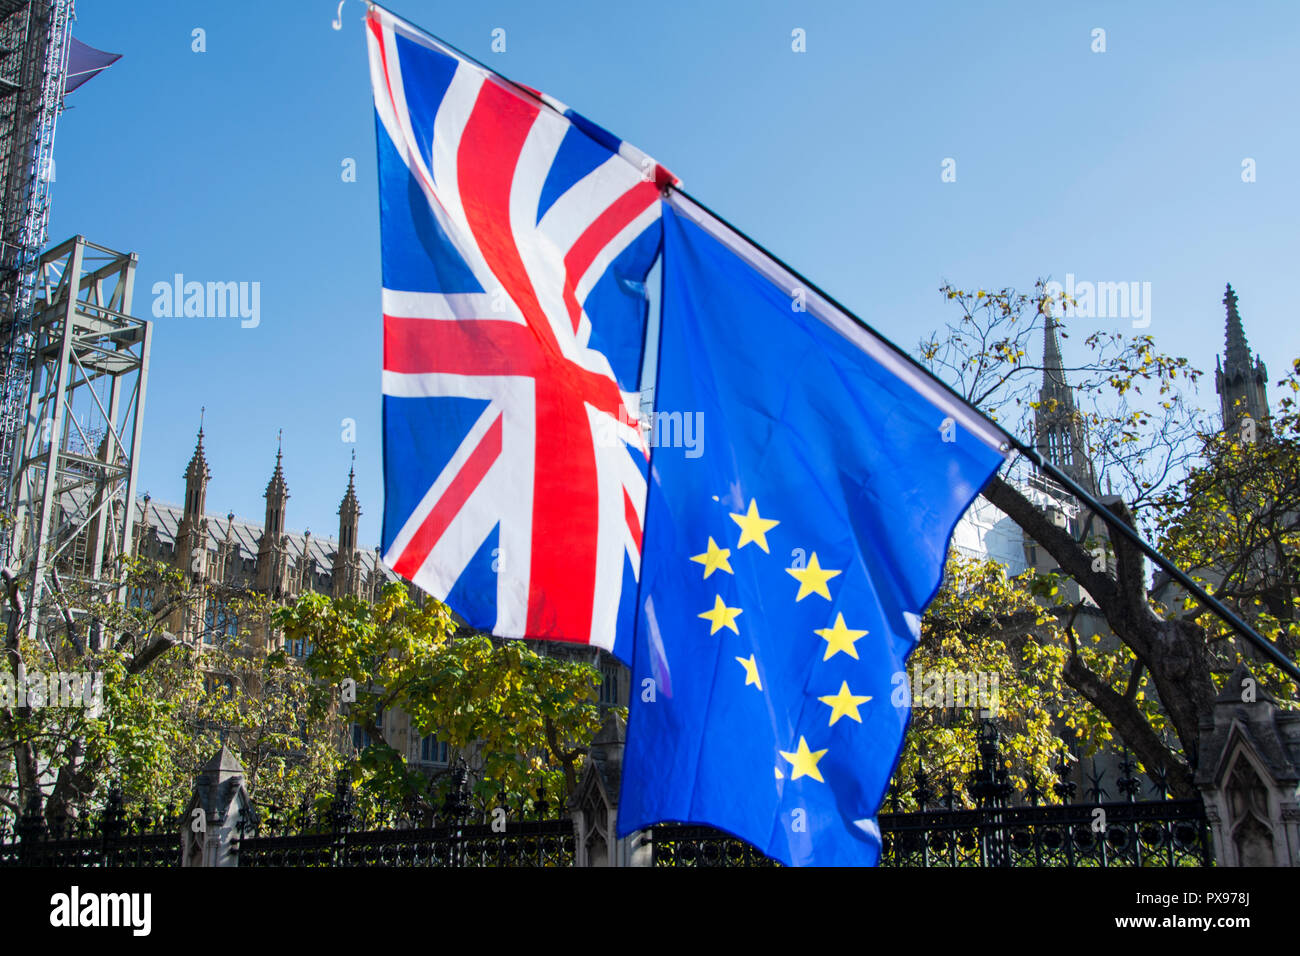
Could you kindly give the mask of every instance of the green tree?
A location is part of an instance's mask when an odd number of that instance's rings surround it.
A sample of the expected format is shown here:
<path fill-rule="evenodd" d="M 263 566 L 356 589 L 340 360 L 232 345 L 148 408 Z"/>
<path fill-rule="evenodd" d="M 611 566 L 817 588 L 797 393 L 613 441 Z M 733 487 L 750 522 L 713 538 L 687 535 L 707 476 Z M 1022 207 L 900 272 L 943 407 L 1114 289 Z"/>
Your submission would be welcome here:
<path fill-rule="evenodd" d="M 909 661 L 908 679 L 913 707 L 912 718 L 896 777 L 899 808 L 915 809 L 912 782 L 923 768 L 932 789 L 951 783 L 958 803 L 971 802 L 959 784 L 973 769 L 983 719 L 995 719 L 1000 730 L 1003 767 L 1013 788 L 1023 794 L 1034 780 L 1043 792 L 1056 760 L 1067 751 L 1093 752 L 1109 740 L 1108 728 L 1060 678 L 1067 650 L 1065 630 L 1049 594 L 1042 593 L 1031 573 L 1012 579 L 1004 566 L 991 559 L 966 559 L 953 554 L 946 565 L 944 584 L 922 619 L 921 641 Z M 1043 799 L 1055 799 L 1048 790 Z"/>
<path fill-rule="evenodd" d="M 255 799 L 293 804 L 328 787 L 342 760 L 337 747 L 342 722 L 311 712 L 312 680 L 299 663 L 265 651 L 270 608 L 264 598 L 193 580 L 165 564 L 140 560 L 125 564 L 121 590 L 73 593 L 58 586 L 49 598 L 50 609 L 63 626 L 39 628 L 35 640 L 28 637 L 19 579 L 9 577 L 9 613 L 5 628 L 6 670 L 9 676 L 75 672 L 95 675 L 97 706 L 22 706 L 17 695 L 0 705 L 0 805 L 17 814 L 37 803 L 50 821 L 92 810 L 110 785 L 119 785 L 132 805 L 157 808 L 176 805 L 189 797 L 195 773 L 223 742 L 244 762 Z M 180 642 L 169 629 L 181 615 L 199 623 L 200 629 L 191 643 Z M 203 610 L 219 606 L 229 618 L 207 620 Z"/>
<path fill-rule="evenodd" d="M 1234 610 L 1293 660 L 1300 649 L 1300 403 L 1300 363 L 1298 359 L 1279 385 L 1284 391 L 1273 415 L 1262 423 L 1243 421 L 1234 429 L 1201 436 L 1200 464 L 1182 481 L 1162 491 L 1155 502 L 1155 533 L 1160 546 L 1186 573 Z M 1158 574 L 1156 591 L 1164 613 L 1201 626 L 1217 673 L 1229 672 L 1239 657 L 1231 629 L 1183 591 L 1169 586 Z M 1275 696 L 1294 702 L 1293 681 L 1251 648 L 1241 649 L 1253 670 Z"/>
<path fill-rule="evenodd" d="M 502 641 L 459 629 L 447 606 L 433 600 L 417 607 L 403 586 L 388 585 L 377 602 L 310 594 L 277 613 L 277 624 L 289 639 L 309 642 L 308 668 L 318 682 L 317 709 L 337 708 L 344 681 L 355 682 L 356 700 L 346 705 L 350 719 L 364 728 L 369 740 L 355 769 L 364 792 L 391 800 L 411 800 L 435 810 L 439 797 L 388 738 L 379 718 L 392 707 L 404 711 L 418 734 L 435 734 L 449 745 L 452 762 L 463 757 L 475 772 L 474 796 L 486 808 L 502 793 L 514 801 L 533 798 L 539 787 L 567 796 L 575 789 L 587 743 L 600 726 L 596 694 L 601 674 L 588 663 L 539 654 L 525 641 Z M 446 787 L 446 776 L 434 780 L 435 790 Z"/>
<path fill-rule="evenodd" d="M 1185 360 L 1160 353 L 1149 335 L 1097 334 L 1087 338 L 1084 358 L 1067 367 L 1101 485 L 1115 492 L 1107 505 L 1124 520 L 1157 537 L 1170 556 L 1200 570 L 1203 579 L 1294 657 L 1295 577 L 1293 523 L 1300 510 L 1296 492 L 1293 406 L 1288 398 L 1268 439 L 1250 447 L 1214 436 L 1216 429 L 1182 392 L 1200 376 Z M 1015 481 L 998 475 L 982 493 L 1055 560 L 1057 569 L 1027 581 L 1028 590 L 1049 606 L 1055 625 L 1034 625 L 1026 633 L 1041 646 L 1060 657 L 1060 679 L 1106 727 L 1089 722 L 1092 740 L 1111 732 L 1132 749 L 1146 772 L 1164 775 L 1172 792 L 1193 796 L 1191 763 L 1198 751 L 1200 718 L 1209 712 L 1217 690 L 1243 652 L 1218 623 L 1180 599 L 1175 610 L 1151 590 L 1148 566 L 1140 552 L 1119 535 L 1111 535 L 1111 552 L 1098 561 L 1096 538 L 1086 529 L 1080 536 L 1058 526 Z M 961 312 L 959 319 L 921 343 L 920 358 L 969 400 L 1031 441 L 1042 366 L 1029 358 L 1049 316 L 1062 314 L 1065 296 L 1051 297 L 1041 281 L 1033 293 L 940 290 Z M 1072 625 L 1085 604 L 1095 607 L 1120 643 L 1108 649 L 1080 639 Z M 1295 684 L 1273 676 L 1276 694 L 1294 702 Z M 1082 592 L 1077 601 L 1064 602 L 1062 581 L 1076 581 Z M 975 629 L 973 639 L 999 638 L 998 628 Z"/>

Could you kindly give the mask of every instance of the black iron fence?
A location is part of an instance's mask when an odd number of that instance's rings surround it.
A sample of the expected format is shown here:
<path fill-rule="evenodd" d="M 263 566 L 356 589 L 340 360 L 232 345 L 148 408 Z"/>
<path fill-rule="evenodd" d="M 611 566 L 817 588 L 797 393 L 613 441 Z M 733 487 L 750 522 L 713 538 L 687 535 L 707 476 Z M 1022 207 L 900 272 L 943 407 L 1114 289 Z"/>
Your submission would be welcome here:
<path fill-rule="evenodd" d="M 336 797 L 325 809 L 257 807 L 241 823 L 233 840 L 237 866 L 345 866 L 528 867 L 573 866 L 575 855 L 574 823 L 563 815 L 563 807 L 546 801 L 544 792 L 526 804 L 512 805 L 502 802 L 483 815 L 482 822 L 471 821 L 469 807 L 456 797 L 437 812 L 422 812 L 415 807 L 356 809 L 350 799 Z M 121 794 L 115 790 L 109 794 L 105 809 L 74 819 L 48 822 L 37 808 L 17 819 L 0 819 L 0 867 L 31 866 L 59 867 L 178 866 L 181 858 L 182 813 L 174 812 L 148 814 L 124 809 Z"/>
<path fill-rule="evenodd" d="M 976 770 L 962 779 L 936 782 L 923 768 L 905 785 L 895 782 L 888 811 L 879 815 L 883 867 L 1049 867 L 1204 866 L 1213 862 L 1206 814 L 1200 799 L 1171 800 L 1157 782 L 1150 799 L 1140 800 L 1141 788 L 1132 761 L 1124 760 L 1115 784 L 1125 800 L 1109 801 L 1101 779 L 1094 777 L 1083 802 L 1075 802 L 1077 785 L 1068 779 L 1068 763 L 1060 761 L 1056 781 L 1043 788 L 1032 776 L 1017 798 L 1006 774 L 995 731 L 982 735 Z M 543 792 L 521 805 L 501 801 L 487 810 L 471 812 L 462 770 L 447 801 L 437 809 L 418 805 L 357 807 L 350 784 L 342 779 L 330 799 L 292 809 L 253 805 L 233 837 L 233 856 L 238 866 L 306 866 L 559 867 L 575 865 L 576 833 L 562 803 L 550 803 Z M 119 792 L 111 791 L 104 809 L 76 820 L 46 820 L 35 805 L 17 821 L 0 819 L 0 866 L 172 866 L 180 864 L 182 814 L 177 811 L 149 814 L 126 810 Z M 650 828 L 649 837 L 653 866 L 776 866 L 753 846 L 706 826 L 666 824 Z M 918 809 L 902 811 L 903 797 L 910 796 Z"/>
<path fill-rule="evenodd" d="M 749 844 L 710 827 L 684 824 L 669 823 L 655 826 L 650 829 L 653 866 L 660 867 L 773 867 L 780 865 Z"/>
<path fill-rule="evenodd" d="M 337 866 L 366 867 L 524 867 L 573 866 L 574 858 L 574 828 L 570 820 L 525 820 L 497 832 L 490 824 L 444 825 L 425 828 L 325 831 L 245 838 L 239 843 L 239 867 L 280 866 L 332 867 Z"/>
<path fill-rule="evenodd" d="M 1204 866 L 1212 863 L 1207 823 L 1201 799 L 1015 807 L 998 806 L 879 815 L 882 838 L 881 866 L 912 867 L 988 867 L 1021 866 L 1057 867 Z M 654 866 L 740 867 L 777 865 L 750 845 L 713 828 L 669 823 L 651 829 Z"/>
<path fill-rule="evenodd" d="M 574 823 L 563 815 L 563 806 L 547 802 L 544 790 L 531 802 L 512 805 L 503 799 L 482 814 L 482 822 L 471 822 L 463 774 L 457 780 L 450 799 L 437 812 L 412 805 L 389 809 L 380 805 L 364 811 L 355 807 L 350 786 L 341 781 L 329 806 L 320 812 L 303 807 L 290 811 L 272 807 L 264 814 L 257 811 L 239 832 L 237 856 L 239 866 L 341 866 L 526 867 L 573 866 L 575 855 Z"/>
<path fill-rule="evenodd" d="M 1064 867 L 1164 866 L 1199 866 L 1211 864 L 1208 828 L 1201 799 L 1162 801 L 1017 807 L 994 806 L 965 810 L 939 810 L 905 814 L 882 814 L 880 820 L 883 848 L 882 865 L 928 867 L 1055 866 Z"/>
<path fill-rule="evenodd" d="M 120 790 L 110 790 L 103 809 L 74 819 L 66 818 L 47 819 L 34 804 L 19 818 L 0 819 L 0 867 L 29 866 L 58 867 L 168 867 L 180 864 L 180 814 L 176 811 L 149 812 L 126 808 Z"/>
<path fill-rule="evenodd" d="M 1085 802 L 1074 802 L 1078 787 L 1069 778 L 1070 762 L 1063 756 L 1056 766 L 1056 780 L 1047 788 L 1031 774 L 1017 806 L 1015 792 L 1004 767 L 996 726 L 983 724 L 976 769 L 963 779 L 945 778 L 940 789 L 923 767 L 915 774 L 908 789 L 918 810 L 899 812 L 905 786 L 896 780 L 887 802 L 895 808 L 878 816 L 883 846 L 879 865 L 905 867 L 996 867 L 1019 866 L 1062 867 L 1201 866 L 1213 864 L 1211 840 L 1203 802 L 1198 798 L 1172 800 L 1159 780 L 1152 786 L 1148 800 L 1138 800 L 1142 787 L 1133 761 L 1124 756 L 1115 785 L 1125 800 L 1102 802 L 1106 795 L 1101 774 L 1092 779 Z M 776 865 L 748 844 L 711 828 L 669 823 L 651 829 L 654 866 L 753 866 Z"/>

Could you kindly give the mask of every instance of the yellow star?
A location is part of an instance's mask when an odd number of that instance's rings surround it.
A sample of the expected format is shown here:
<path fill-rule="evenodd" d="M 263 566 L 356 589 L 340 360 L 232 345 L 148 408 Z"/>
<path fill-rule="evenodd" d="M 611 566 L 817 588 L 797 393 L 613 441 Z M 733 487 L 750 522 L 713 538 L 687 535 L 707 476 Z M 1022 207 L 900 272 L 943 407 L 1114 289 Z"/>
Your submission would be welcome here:
<path fill-rule="evenodd" d="M 813 752 L 809 750 L 805 738 L 801 735 L 796 751 L 792 753 L 780 751 L 780 755 L 792 764 L 791 780 L 796 780 L 803 776 L 809 776 L 820 782 L 825 782 L 817 766 L 818 761 L 829 751 L 825 749 Z"/>
<path fill-rule="evenodd" d="M 691 557 L 690 560 L 705 565 L 704 578 L 706 579 L 716 570 L 720 569 L 730 573 L 734 573 L 728 561 L 730 553 L 729 549 L 719 548 L 711 535 L 708 539 L 707 549 L 705 553 Z"/>
<path fill-rule="evenodd" d="M 848 686 L 847 681 L 843 681 L 839 694 L 819 697 L 818 699 L 832 708 L 829 725 L 833 726 L 840 717 L 847 716 L 860 723 L 862 722 L 858 710 L 859 706 L 871 700 L 872 696 L 861 696 L 853 695 Z"/>
<path fill-rule="evenodd" d="M 834 654 L 842 651 L 856 659 L 860 659 L 855 647 L 855 641 L 868 634 L 867 630 L 852 630 L 847 628 L 842 613 L 839 613 L 833 628 L 818 629 L 814 632 L 828 642 L 824 655 L 823 660 L 829 660 Z"/>
<path fill-rule="evenodd" d="M 733 513 L 729 514 L 741 529 L 741 535 L 737 547 L 742 548 L 748 543 L 752 542 L 757 543 L 764 552 L 770 553 L 765 534 L 780 522 L 762 518 L 757 509 L 756 500 L 751 499 L 747 513 L 743 515 Z"/>
<path fill-rule="evenodd" d="M 826 584 L 829 579 L 839 575 L 841 571 L 824 569 L 820 566 L 816 552 L 813 552 L 806 568 L 792 568 L 786 569 L 788 574 L 794 577 L 800 585 L 796 598 L 797 602 L 812 593 L 820 594 L 829 601 L 831 597 Z"/>
<path fill-rule="evenodd" d="M 711 622 L 711 635 L 724 627 L 728 628 L 738 635 L 739 631 L 735 623 L 736 617 L 744 611 L 739 608 L 729 608 L 719 594 L 715 600 L 715 605 L 713 609 L 699 614 L 699 617 Z"/>
<path fill-rule="evenodd" d="M 756 663 L 755 656 L 751 654 L 749 658 L 743 658 L 738 656 L 734 659 L 745 667 L 746 675 L 745 685 L 754 684 L 760 692 L 762 688 Z"/>

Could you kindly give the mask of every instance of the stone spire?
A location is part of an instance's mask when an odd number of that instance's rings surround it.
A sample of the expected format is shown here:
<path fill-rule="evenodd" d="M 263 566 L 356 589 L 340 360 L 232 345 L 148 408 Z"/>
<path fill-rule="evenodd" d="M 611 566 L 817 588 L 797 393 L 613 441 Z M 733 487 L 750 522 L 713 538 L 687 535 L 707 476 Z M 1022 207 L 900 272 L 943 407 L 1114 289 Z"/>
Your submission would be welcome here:
<path fill-rule="evenodd" d="M 1227 365 L 1234 366 L 1250 365 L 1250 351 L 1246 340 L 1243 326 L 1237 305 L 1238 298 L 1229 282 L 1226 286 L 1224 298 L 1221 300 L 1226 308 L 1226 327 L 1225 336 Z"/>
<path fill-rule="evenodd" d="M 282 432 L 277 443 L 276 464 L 265 493 L 267 501 L 263 532 L 259 546 L 258 563 L 256 579 L 258 589 L 275 596 L 287 593 L 288 579 L 288 563 L 287 559 L 288 543 L 285 533 L 285 515 L 289 494 L 282 467 Z"/>
<path fill-rule="evenodd" d="M 210 477 L 210 470 L 207 463 L 203 442 L 203 427 L 201 426 L 197 433 L 196 447 L 183 475 L 186 480 L 201 477 L 205 479 Z"/>
<path fill-rule="evenodd" d="M 1047 315 L 1044 331 L 1043 390 L 1054 390 L 1061 393 L 1061 397 L 1070 402 L 1072 407 L 1073 396 L 1066 383 L 1058 331 L 1059 325 L 1053 316 Z"/>
<path fill-rule="evenodd" d="M 1238 309 L 1238 297 L 1229 283 L 1222 301 L 1226 308 L 1225 354 L 1216 360 L 1215 385 L 1220 398 L 1222 420 L 1225 429 L 1234 428 L 1242 418 L 1248 416 L 1257 423 L 1261 423 L 1268 417 L 1267 384 L 1267 370 L 1261 359 L 1252 357 Z"/>
<path fill-rule="evenodd" d="M 348 485 L 339 509 L 339 545 L 335 556 L 332 583 L 333 594 L 337 597 L 347 595 L 358 596 L 361 588 L 361 570 L 360 557 L 357 548 L 357 533 L 361 511 L 355 489 L 355 452 L 353 452 L 353 463 L 348 475 Z"/>
<path fill-rule="evenodd" d="M 1038 398 L 1039 407 L 1035 409 L 1035 437 L 1037 450 L 1044 458 L 1059 467 L 1090 492 L 1097 493 L 1095 474 L 1085 439 L 1082 417 L 1076 407 L 1073 392 L 1066 379 L 1058 330 L 1060 324 L 1050 314 L 1045 317 L 1044 334 L 1043 379 Z"/>
<path fill-rule="evenodd" d="M 206 491 L 211 475 L 206 459 L 203 444 L 203 410 L 194 451 L 183 476 L 185 480 L 185 502 L 176 532 L 174 561 L 177 567 L 200 578 L 205 575 L 208 560 L 206 510 Z"/>
<path fill-rule="evenodd" d="M 211 476 L 204 450 L 203 441 L 204 432 L 201 413 L 201 422 L 194 451 L 183 475 L 186 483 L 186 498 L 183 516 L 197 522 L 204 514 L 206 499 L 206 489 Z"/>
<path fill-rule="evenodd" d="M 350 530 L 355 530 L 355 520 L 361 512 L 355 489 L 355 452 L 353 452 L 353 459 L 348 478 L 348 485 L 340 506 L 338 514 L 344 519 L 344 523 L 348 523 L 348 519 L 352 519 L 349 525 Z M 355 548 L 355 534 L 350 538 L 350 546 Z M 340 534 L 340 541 L 344 540 L 343 532 L 344 528 L 341 523 Z"/>
<path fill-rule="evenodd" d="M 283 533 L 284 525 L 284 507 L 290 497 L 282 468 L 282 432 L 278 438 L 276 461 L 274 470 L 264 495 L 267 500 L 266 528 L 271 529 L 273 521 L 273 514 L 278 523 L 276 525 L 277 533 Z"/>

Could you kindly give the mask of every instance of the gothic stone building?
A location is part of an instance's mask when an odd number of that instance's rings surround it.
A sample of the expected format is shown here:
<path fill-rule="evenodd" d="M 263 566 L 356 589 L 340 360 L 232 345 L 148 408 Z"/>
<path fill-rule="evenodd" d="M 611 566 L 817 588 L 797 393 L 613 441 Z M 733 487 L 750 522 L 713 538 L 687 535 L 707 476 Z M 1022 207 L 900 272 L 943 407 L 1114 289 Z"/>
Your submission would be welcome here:
<path fill-rule="evenodd" d="M 146 495 L 136 502 L 134 554 L 166 563 L 215 586 L 216 594 L 258 593 L 285 604 L 308 592 L 376 599 L 385 585 L 402 580 L 383 564 L 378 549 L 368 550 L 358 546 L 358 527 L 361 508 L 356 494 L 354 472 L 350 470 L 339 510 L 338 536 L 332 538 L 287 532 L 286 513 L 290 495 L 279 450 L 265 493 L 265 514 L 261 524 L 241 519 L 230 513 L 223 517 L 208 514 L 205 501 L 211 477 L 200 428 L 193 453 L 183 475 L 185 488 L 183 505 L 162 503 Z M 238 637 L 240 625 L 220 596 L 208 597 L 203 607 L 178 612 L 169 629 L 188 643 L 212 643 L 221 636 Z M 447 765 L 448 747 L 433 735 L 422 735 L 412 729 L 408 716 L 395 708 L 382 716 L 385 738 L 405 754 L 411 765 L 431 771 Z M 604 678 L 599 697 L 603 707 L 627 702 L 628 677 L 625 668 L 604 652 L 534 641 L 536 652 L 585 658 L 598 667 Z M 250 635 L 267 650 L 280 647 L 283 636 L 269 632 Z M 353 725 L 350 744 L 358 749 L 367 742 L 359 725 Z M 291 655 L 302 659 L 311 649 L 300 644 L 283 648 Z M 406 586 L 418 604 L 427 596 L 412 584 Z"/>
<path fill-rule="evenodd" d="M 280 450 L 265 492 L 265 514 L 261 524 L 235 517 L 210 515 L 206 509 L 206 496 L 211 476 L 200 427 L 194 451 L 184 473 L 184 502 L 180 505 L 159 502 L 146 495 L 136 501 L 135 555 L 167 563 L 214 587 L 202 607 L 186 607 L 170 623 L 169 630 L 186 643 L 211 644 L 222 637 L 237 638 L 241 626 L 223 597 L 249 593 L 264 595 L 278 603 L 288 603 L 308 592 L 375 599 L 386 584 L 400 580 L 381 562 L 378 552 L 359 548 L 357 536 L 361 508 L 356 494 L 354 472 L 350 470 L 339 510 L 338 534 L 333 538 L 286 531 L 287 507 L 290 495 Z M 385 735 L 414 762 L 437 767 L 439 755 L 445 762 L 446 746 L 412 734 L 406 715 L 392 711 L 384 716 Z M 284 638 L 276 633 L 253 630 L 248 637 L 267 650 L 279 648 Z M 283 644 L 285 652 L 302 659 L 311 649 L 298 644 Z M 365 742 L 356 726 L 351 735 L 356 746 Z M 424 599 L 423 593 L 411 588 L 418 602 Z"/>
<path fill-rule="evenodd" d="M 179 506 L 156 501 L 146 494 L 136 502 L 135 555 L 162 561 L 231 593 L 255 592 L 285 603 L 304 593 L 317 592 L 338 596 L 376 597 L 385 584 L 398 578 L 381 563 L 377 553 L 360 550 L 356 542 L 360 512 L 353 472 L 349 473 L 347 487 L 339 508 L 338 538 L 315 538 L 309 531 L 302 534 L 287 533 L 285 521 L 289 494 L 280 451 L 265 493 L 266 511 L 261 525 L 238 518 L 232 512 L 222 518 L 206 513 L 206 493 L 211 478 L 200 429 L 194 451 L 183 477 L 185 481 L 184 504 Z M 184 640 L 195 640 L 216 612 L 210 608 L 175 622 L 175 634 Z"/>

